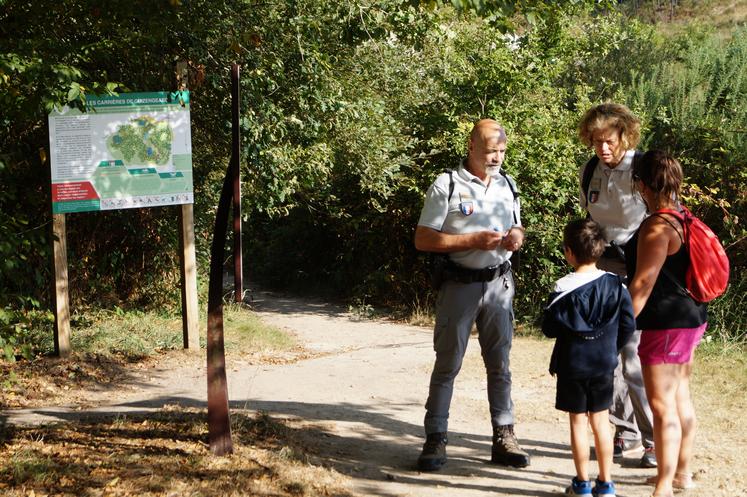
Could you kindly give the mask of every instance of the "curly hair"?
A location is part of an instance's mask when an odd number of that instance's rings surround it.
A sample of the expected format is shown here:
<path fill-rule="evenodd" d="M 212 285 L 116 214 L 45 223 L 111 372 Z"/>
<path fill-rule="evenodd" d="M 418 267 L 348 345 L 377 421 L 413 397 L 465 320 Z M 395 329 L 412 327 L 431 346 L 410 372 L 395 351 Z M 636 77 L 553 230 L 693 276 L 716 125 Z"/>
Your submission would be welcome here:
<path fill-rule="evenodd" d="M 625 150 L 635 149 L 640 141 L 640 130 L 641 124 L 639 119 L 624 105 L 610 102 L 595 106 L 585 113 L 578 126 L 578 134 L 581 141 L 587 146 L 593 146 L 593 136 L 594 132 L 604 129 L 616 129 L 620 134 L 621 142 Z"/>

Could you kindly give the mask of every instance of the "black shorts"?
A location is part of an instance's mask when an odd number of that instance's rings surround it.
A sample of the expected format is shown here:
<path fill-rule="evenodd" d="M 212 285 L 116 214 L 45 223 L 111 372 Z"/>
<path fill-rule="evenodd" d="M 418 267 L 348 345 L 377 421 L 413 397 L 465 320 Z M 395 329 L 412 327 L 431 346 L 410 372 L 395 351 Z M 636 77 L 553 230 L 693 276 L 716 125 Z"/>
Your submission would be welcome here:
<path fill-rule="evenodd" d="M 571 379 L 558 376 L 557 380 L 556 401 L 555 407 L 559 410 L 571 413 L 599 412 L 609 409 L 612 404 L 613 394 L 614 376 L 612 372 L 608 374 L 587 379 Z"/>

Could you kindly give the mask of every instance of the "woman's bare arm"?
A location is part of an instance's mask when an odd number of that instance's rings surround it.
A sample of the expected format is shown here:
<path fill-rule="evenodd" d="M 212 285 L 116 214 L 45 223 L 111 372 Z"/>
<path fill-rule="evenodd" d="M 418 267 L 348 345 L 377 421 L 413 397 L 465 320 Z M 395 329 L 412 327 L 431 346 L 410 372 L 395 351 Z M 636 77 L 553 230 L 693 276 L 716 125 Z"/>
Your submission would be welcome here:
<path fill-rule="evenodd" d="M 629 289 L 632 298 L 633 310 L 635 316 L 639 315 L 647 301 L 667 256 L 679 250 L 679 236 L 672 226 L 659 217 L 653 216 L 644 222 L 641 227 L 637 247 L 637 256 L 636 271 L 630 284 Z"/>

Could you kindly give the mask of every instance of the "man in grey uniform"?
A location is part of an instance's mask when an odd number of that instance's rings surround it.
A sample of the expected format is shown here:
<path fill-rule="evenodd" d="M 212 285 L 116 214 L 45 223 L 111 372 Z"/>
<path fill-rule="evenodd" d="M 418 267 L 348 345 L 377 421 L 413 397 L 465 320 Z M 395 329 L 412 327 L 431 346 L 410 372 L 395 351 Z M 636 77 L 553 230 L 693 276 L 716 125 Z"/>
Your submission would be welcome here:
<path fill-rule="evenodd" d="M 428 190 L 415 235 L 415 245 L 418 250 L 446 254 L 447 260 L 437 299 L 434 337 L 435 363 L 431 378 L 425 418 L 426 441 L 418 461 L 420 471 L 439 470 L 446 461 L 447 427 L 454 380 L 460 370 L 473 323 L 476 325 L 487 374 L 488 399 L 493 430 L 492 463 L 525 468 L 529 463 L 529 455 L 520 448 L 513 429 L 514 422 L 509 359 L 513 333 L 513 315 L 512 302 L 515 288 L 509 258 L 524 242 L 524 230 L 521 226 L 518 198 L 513 180 L 500 171 L 506 149 L 506 133 L 495 120 L 484 119 L 476 123 L 470 135 L 468 156 L 457 170 L 440 175 Z"/>

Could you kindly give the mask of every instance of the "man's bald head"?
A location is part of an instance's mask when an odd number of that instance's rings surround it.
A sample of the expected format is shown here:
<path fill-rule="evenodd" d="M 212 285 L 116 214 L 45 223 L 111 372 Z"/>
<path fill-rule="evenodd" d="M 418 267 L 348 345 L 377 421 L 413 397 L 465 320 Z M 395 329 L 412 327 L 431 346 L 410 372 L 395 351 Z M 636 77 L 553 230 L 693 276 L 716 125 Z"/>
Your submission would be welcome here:
<path fill-rule="evenodd" d="M 468 148 L 467 169 L 474 175 L 484 180 L 499 172 L 504 159 L 507 145 L 507 138 L 504 128 L 494 120 L 490 119 L 482 119 L 475 124 L 471 133 Z"/>
<path fill-rule="evenodd" d="M 496 138 L 499 143 L 506 143 L 507 139 L 504 128 L 496 121 L 492 119 L 482 119 L 475 124 L 470 135 L 470 141 L 473 145 L 478 139 L 484 142 L 491 138 Z"/>

